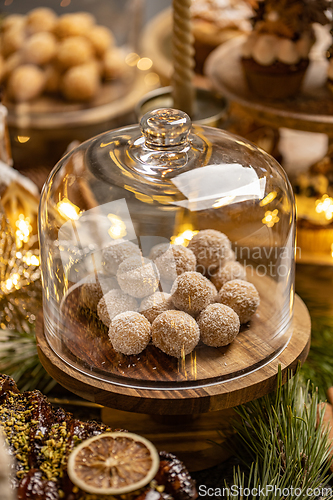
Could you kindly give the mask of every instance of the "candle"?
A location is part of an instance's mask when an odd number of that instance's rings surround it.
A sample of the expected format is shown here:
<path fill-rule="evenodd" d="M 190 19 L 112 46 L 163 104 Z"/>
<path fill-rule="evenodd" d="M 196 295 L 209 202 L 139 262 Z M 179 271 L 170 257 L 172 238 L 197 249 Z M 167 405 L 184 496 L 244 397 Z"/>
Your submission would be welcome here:
<path fill-rule="evenodd" d="M 191 29 L 191 0 L 173 0 L 173 32 L 172 43 L 173 55 L 174 71 L 172 79 L 173 95 L 174 107 L 183 111 L 192 116 L 194 107 L 195 91 L 193 86 L 194 66 L 194 58 L 193 37 Z"/>

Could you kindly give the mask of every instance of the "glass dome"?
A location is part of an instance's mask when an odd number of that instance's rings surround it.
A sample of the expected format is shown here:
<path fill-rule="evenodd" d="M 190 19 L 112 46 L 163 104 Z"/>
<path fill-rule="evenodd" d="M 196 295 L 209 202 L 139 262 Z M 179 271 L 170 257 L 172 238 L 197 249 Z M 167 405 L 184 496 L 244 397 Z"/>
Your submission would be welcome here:
<path fill-rule="evenodd" d="M 145 114 L 140 123 L 101 134 L 75 148 L 56 165 L 44 187 L 40 203 L 39 228 L 42 268 L 45 335 L 50 346 L 63 362 L 90 377 L 130 387 L 177 389 L 205 386 L 223 382 L 256 370 L 278 355 L 288 343 L 293 310 L 294 288 L 295 212 L 293 193 L 284 171 L 272 157 L 244 139 L 210 127 L 193 125 L 185 113 L 170 109 L 159 109 Z M 216 325 L 208 307 L 215 304 L 231 307 L 238 334 L 232 336 L 223 314 L 217 322 L 223 324 L 227 340 L 207 343 L 207 335 L 214 339 Z M 140 354 L 129 346 L 136 334 L 141 340 L 149 329 L 154 342 L 145 339 Z M 178 333 L 176 317 L 182 316 L 183 343 L 177 352 Z M 203 324 L 203 312 L 209 311 L 207 324 Z M 189 345 L 200 329 L 202 334 Z M 167 331 L 164 338 L 163 323 Z"/>

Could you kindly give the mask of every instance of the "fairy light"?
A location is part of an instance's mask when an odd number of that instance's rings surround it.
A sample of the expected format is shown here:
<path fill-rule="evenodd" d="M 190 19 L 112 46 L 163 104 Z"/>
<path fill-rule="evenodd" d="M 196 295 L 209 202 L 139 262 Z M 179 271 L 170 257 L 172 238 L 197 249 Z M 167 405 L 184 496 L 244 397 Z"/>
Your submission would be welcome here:
<path fill-rule="evenodd" d="M 277 194 L 277 192 L 275 191 L 271 191 L 264 199 L 260 201 L 259 206 L 263 207 L 270 203 L 276 198 Z"/>
<path fill-rule="evenodd" d="M 30 136 L 17 136 L 17 141 L 22 144 L 26 143 L 30 140 Z"/>
<path fill-rule="evenodd" d="M 332 220 L 333 216 L 333 199 L 326 194 L 324 194 L 320 200 L 316 200 L 315 205 L 315 209 L 318 214 L 323 213 L 324 213 L 326 220 Z"/>
<path fill-rule="evenodd" d="M 137 63 L 137 68 L 142 71 L 145 71 L 150 70 L 153 64 L 152 60 L 147 57 L 142 57 L 144 58 L 140 58 Z"/>
<path fill-rule="evenodd" d="M 111 223 L 111 227 L 109 228 L 108 233 L 112 239 L 118 239 L 124 237 L 127 233 L 126 229 L 126 225 L 120 217 L 114 214 L 110 213 L 107 217 Z"/>
<path fill-rule="evenodd" d="M 193 237 L 193 236 L 199 232 L 200 231 L 194 231 L 190 229 L 185 229 L 185 230 L 176 236 L 171 237 L 171 243 L 176 245 L 180 245 L 187 246 L 189 242 Z"/>
<path fill-rule="evenodd" d="M 265 224 L 270 228 L 274 226 L 280 220 L 278 216 L 278 210 L 276 209 L 272 211 L 267 211 L 265 212 L 265 216 L 262 220 L 263 224 Z"/>
<path fill-rule="evenodd" d="M 80 211 L 79 207 L 78 207 L 69 200 L 66 198 L 64 198 L 56 204 L 59 211 L 62 216 L 68 219 L 74 220 L 78 220 L 80 215 Z"/>
<path fill-rule="evenodd" d="M 22 214 L 20 214 L 18 219 L 15 224 L 16 228 L 17 228 L 15 232 L 17 249 L 18 248 L 19 250 L 23 245 L 24 243 L 28 243 L 30 235 L 32 231 L 32 227 L 30 223 L 30 218 L 26 217 Z"/>

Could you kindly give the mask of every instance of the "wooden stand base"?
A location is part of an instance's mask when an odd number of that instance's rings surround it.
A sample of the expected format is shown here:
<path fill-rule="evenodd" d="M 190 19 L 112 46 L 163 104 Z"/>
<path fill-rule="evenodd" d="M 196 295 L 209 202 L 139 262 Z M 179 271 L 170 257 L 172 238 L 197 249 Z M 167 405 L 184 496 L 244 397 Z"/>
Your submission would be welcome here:
<path fill-rule="evenodd" d="M 182 388 L 178 389 L 176 384 L 170 389 L 148 389 L 137 387 L 130 387 L 101 380 L 80 371 L 67 364 L 51 349 L 45 336 L 42 322 L 37 326 L 36 333 L 38 354 L 43 365 L 50 375 L 68 390 L 90 401 L 112 408 L 140 413 L 166 415 L 198 414 L 230 408 L 265 395 L 275 389 L 279 364 L 281 368 L 284 382 L 289 369 L 294 369 L 299 361 L 304 362 L 307 356 L 310 344 L 311 323 L 307 307 L 297 295 L 295 298 L 294 317 L 287 333 L 290 340 L 282 351 L 263 365 L 254 370 L 234 378 L 216 383 L 197 387 Z M 243 359 L 247 355 L 243 348 Z M 241 358 L 238 363 L 245 362 Z M 255 349 L 261 349 L 259 344 Z"/>
<path fill-rule="evenodd" d="M 206 469 L 227 459 L 230 453 L 224 443 L 231 431 L 230 421 L 235 417 L 234 406 L 256 399 L 274 390 L 276 386 L 278 367 L 281 367 L 283 381 L 287 379 L 288 370 L 294 370 L 299 362 L 303 363 L 307 356 L 310 344 L 311 322 L 307 308 L 300 298 L 296 295 L 293 321 L 290 327 L 291 337 L 289 342 L 282 352 L 268 363 L 260 368 L 236 379 L 197 389 L 163 391 L 121 387 L 110 384 L 88 376 L 70 367 L 59 358 L 50 347 L 44 335 L 43 322 L 39 322 L 36 330 L 38 354 L 45 369 L 65 388 L 86 399 L 106 406 L 102 410 L 102 420 L 113 428 L 120 428 L 141 434 L 151 440 L 158 449 L 174 452 L 186 465 L 192 471 Z"/>

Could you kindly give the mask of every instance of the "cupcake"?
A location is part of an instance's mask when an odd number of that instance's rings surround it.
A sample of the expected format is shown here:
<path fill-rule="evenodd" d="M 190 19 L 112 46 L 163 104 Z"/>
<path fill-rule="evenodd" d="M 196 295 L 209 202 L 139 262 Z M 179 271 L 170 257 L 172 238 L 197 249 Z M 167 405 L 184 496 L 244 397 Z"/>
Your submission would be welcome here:
<path fill-rule="evenodd" d="M 300 88 L 309 64 L 309 54 L 312 46 L 315 41 L 314 32 L 312 26 L 315 21 L 324 24 L 329 23 L 325 12 L 328 7 L 326 0 L 282 0 L 278 2 L 274 0 L 260 0 L 255 7 L 255 15 L 253 19 L 253 30 L 243 43 L 241 53 L 241 62 L 247 83 L 252 92 L 261 97 L 272 99 L 281 99 L 295 96 Z"/>
<path fill-rule="evenodd" d="M 192 19 L 192 30 L 194 38 L 195 60 L 195 71 L 202 75 L 204 63 L 209 54 L 219 45 L 234 37 L 250 32 L 251 28 L 250 18 L 253 13 L 251 7 L 243 0 L 193 0 L 191 5 Z"/>

